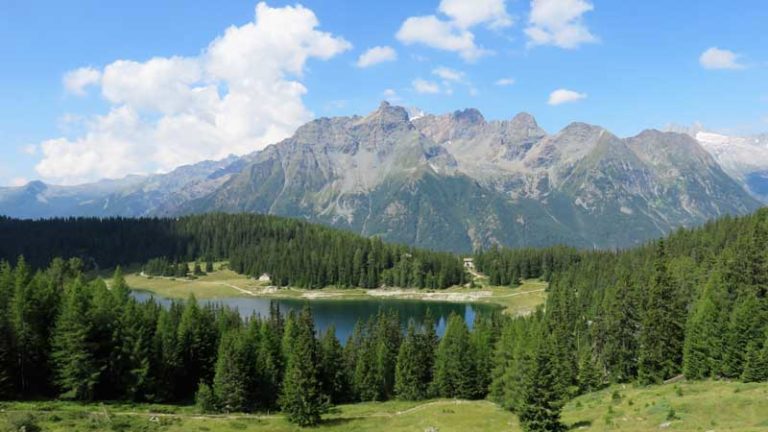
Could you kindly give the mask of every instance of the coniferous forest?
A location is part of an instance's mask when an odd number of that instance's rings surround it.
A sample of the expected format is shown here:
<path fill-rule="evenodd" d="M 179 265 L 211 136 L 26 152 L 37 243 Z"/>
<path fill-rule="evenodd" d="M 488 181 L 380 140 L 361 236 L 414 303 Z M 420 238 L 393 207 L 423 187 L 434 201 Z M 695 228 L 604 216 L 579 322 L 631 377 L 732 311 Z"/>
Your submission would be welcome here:
<path fill-rule="evenodd" d="M 466 279 L 458 257 L 396 246 L 298 222 L 269 217 L 214 215 L 168 220 L 75 219 L 33 222 L 5 219 L 0 222 L 0 249 L 7 260 L 0 267 L 0 394 L 6 398 L 58 397 L 85 401 L 124 400 L 198 404 L 200 410 L 216 412 L 282 410 L 293 423 L 312 426 L 332 404 L 393 399 L 489 398 L 517 414 L 526 431 L 563 431 L 559 410 L 568 399 L 613 383 L 654 384 L 682 375 L 689 379 L 768 381 L 768 209 L 749 216 L 717 220 L 697 229 L 677 231 L 666 239 L 627 251 L 579 251 L 568 248 L 533 250 L 490 250 L 477 253 L 475 265 L 495 283 L 514 286 L 520 279 L 536 277 L 550 281 L 546 306 L 525 317 L 481 316 L 470 330 L 461 317 L 451 316 L 440 339 L 430 318 L 401 329 L 398 318 L 385 310 L 369 321 L 359 323 L 348 341 L 338 341 L 332 330 L 317 335 L 309 307 L 299 314 L 282 316 L 275 307 L 268 316 L 243 319 L 236 311 L 213 305 L 199 305 L 193 298 L 164 308 L 151 301 L 141 303 L 131 298 L 119 269 L 110 283 L 87 277 L 85 270 L 164 257 L 169 260 L 228 258 L 237 270 L 251 275 L 264 271 L 279 275 L 280 283 L 311 287 L 332 284 L 375 287 L 384 284 L 421 287 L 454 285 Z"/>

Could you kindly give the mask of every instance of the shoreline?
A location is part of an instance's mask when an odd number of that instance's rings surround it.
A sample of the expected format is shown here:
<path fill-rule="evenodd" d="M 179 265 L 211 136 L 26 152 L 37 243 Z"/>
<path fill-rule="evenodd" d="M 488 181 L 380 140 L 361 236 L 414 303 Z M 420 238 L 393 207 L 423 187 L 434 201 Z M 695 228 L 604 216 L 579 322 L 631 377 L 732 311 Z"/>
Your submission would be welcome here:
<path fill-rule="evenodd" d="M 499 307 L 506 315 L 526 315 L 532 313 L 545 300 L 547 283 L 539 280 L 527 280 L 516 288 L 505 287 L 483 286 L 477 288 L 457 287 L 450 287 L 443 290 L 422 290 L 410 288 L 380 288 L 376 289 L 327 287 L 318 289 L 278 288 L 229 271 L 219 271 L 196 279 L 163 277 L 152 277 L 136 273 L 126 276 L 128 284 L 133 290 L 144 292 L 170 299 L 186 299 L 190 294 L 194 294 L 198 300 L 211 300 L 229 298 L 243 298 L 324 301 L 410 301 L 479 304 Z"/>

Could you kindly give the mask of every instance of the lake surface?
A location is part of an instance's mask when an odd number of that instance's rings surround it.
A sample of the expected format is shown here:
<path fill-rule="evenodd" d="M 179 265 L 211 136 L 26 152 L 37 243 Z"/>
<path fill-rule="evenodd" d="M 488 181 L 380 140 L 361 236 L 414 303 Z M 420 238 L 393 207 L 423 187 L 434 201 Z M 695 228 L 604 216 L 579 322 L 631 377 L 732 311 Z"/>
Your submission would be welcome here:
<path fill-rule="evenodd" d="M 410 319 L 421 322 L 429 309 L 437 322 L 437 331 L 440 336 L 444 333 L 447 318 L 453 313 L 462 316 L 471 328 L 476 315 L 497 310 L 494 305 L 463 303 L 385 299 L 343 300 L 331 300 L 279 299 L 234 297 L 199 301 L 203 303 L 222 304 L 238 310 L 243 317 L 249 317 L 255 313 L 262 316 L 268 316 L 271 301 L 278 303 L 283 314 L 293 311 L 299 312 L 308 302 L 311 306 L 317 331 L 324 332 L 330 325 L 335 325 L 337 338 L 343 343 L 345 343 L 357 322 L 376 315 L 381 310 L 396 310 L 405 329 Z M 141 302 L 153 298 L 162 305 L 169 305 L 172 301 L 149 292 L 134 291 L 132 296 Z"/>

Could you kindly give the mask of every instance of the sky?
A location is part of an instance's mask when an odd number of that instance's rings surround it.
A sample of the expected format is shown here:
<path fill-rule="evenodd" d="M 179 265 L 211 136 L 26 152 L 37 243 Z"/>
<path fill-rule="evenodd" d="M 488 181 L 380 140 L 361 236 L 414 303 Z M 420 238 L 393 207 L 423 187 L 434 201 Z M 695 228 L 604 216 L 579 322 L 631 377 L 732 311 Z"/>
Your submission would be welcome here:
<path fill-rule="evenodd" d="M 765 26 L 768 21 L 768 3 L 764 0 L 401 0 L 207 1 L 185 0 L 110 2 L 95 0 L 48 1 L 0 0 L 0 149 L 0 185 L 21 185 L 36 178 L 53 184 L 73 184 L 134 174 L 166 172 L 180 165 L 252 152 L 291 135 L 299 125 L 318 117 L 369 113 L 383 100 L 437 114 L 470 107 L 479 109 L 487 119 L 507 119 L 522 111 L 531 113 L 552 134 L 575 120 L 601 125 L 619 136 L 631 136 L 644 129 L 699 122 L 709 129 L 735 135 L 768 132 L 768 49 Z"/>

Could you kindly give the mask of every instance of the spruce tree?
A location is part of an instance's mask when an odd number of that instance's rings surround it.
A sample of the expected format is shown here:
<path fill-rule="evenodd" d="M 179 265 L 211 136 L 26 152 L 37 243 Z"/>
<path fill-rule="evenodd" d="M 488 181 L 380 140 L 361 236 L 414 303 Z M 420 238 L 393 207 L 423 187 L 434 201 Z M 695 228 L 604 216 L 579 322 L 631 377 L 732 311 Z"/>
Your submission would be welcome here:
<path fill-rule="evenodd" d="M 88 316 L 89 299 L 83 282 L 78 279 L 67 287 L 61 311 L 56 323 L 53 334 L 53 348 L 52 359 L 55 365 L 56 377 L 56 382 L 62 398 L 89 401 L 94 398 L 94 390 L 98 382 L 101 371 L 98 367 L 91 351 L 90 329 L 90 320 Z"/>
<path fill-rule="evenodd" d="M 745 292 L 736 302 L 731 315 L 726 335 L 725 352 L 723 364 L 723 374 L 730 378 L 739 378 L 744 371 L 747 349 L 751 344 L 762 344 L 764 338 L 766 325 L 765 309 L 761 304 L 762 300 L 757 298 L 754 292 Z"/>
<path fill-rule="evenodd" d="M 343 348 L 336 337 L 335 328 L 333 325 L 326 330 L 320 342 L 320 373 L 322 380 L 323 393 L 329 397 L 331 402 L 335 404 L 341 403 L 347 401 L 349 390 L 348 375 L 345 369 Z"/>
<path fill-rule="evenodd" d="M 725 342 L 725 325 L 727 317 L 727 301 L 720 272 L 716 269 L 712 274 L 699 298 L 695 304 L 686 324 L 686 335 L 684 344 L 683 369 L 686 378 L 696 380 L 717 376 L 721 368 L 723 357 L 723 346 Z"/>
<path fill-rule="evenodd" d="M 326 411 L 328 404 L 328 397 L 322 393 L 322 384 L 319 377 L 319 355 L 311 311 L 307 305 L 299 316 L 295 323 L 296 329 L 293 348 L 288 362 L 279 402 L 282 410 L 289 421 L 303 427 L 316 425 L 320 422 L 322 414 Z"/>
<path fill-rule="evenodd" d="M 428 383 L 427 379 L 426 366 L 422 360 L 422 351 L 425 347 L 422 346 L 423 339 L 416 332 L 415 324 L 411 322 L 408 327 L 406 335 L 404 340 L 400 347 L 397 359 L 395 383 L 395 393 L 399 399 L 406 400 L 419 400 L 427 398 Z"/>
<path fill-rule="evenodd" d="M 640 330 L 640 319 L 634 286 L 628 264 L 623 264 L 619 271 L 618 282 L 615 288 L 607 291 L 603 306 L 604 313 L 599 317 L 598 323 L 595 327 L 596 332 L 595 339 L 603 342 L 598 351 L 613 381 L 620 382 L 627 382 L 633 379 L 637 373 L 638 337 Z"/>
<path fill-rule="evenodd" d="M 241 331 L 233 330 L 222 337 L 219 347 L 213 383 L 213 394 L 220 410 L 227 412 L 240 412 L 247 411 L 252 407 L 252 402 L 249 398 L 249 391 L 248 380 L 252 373 L 250 369 L 248 350 L 245 338 Z"/>
<path fill-rule="evenodd" d="M 436 352 L 434 383 L 437 393 L 440 397 L 470 399 L 477 397 L 477 375 L 475 354 L 467 327 L 462 317 L 453 313 L 448 320 L 445 333 Z"/>
<path fill-rule="evenodd" d="M 741 378 L 742 381 L 747 382 L 760 382 L 768 380 L 768 359 L 765 355 L 766 351 L 764 348 L 762 349 L 755 343 L 751 343 L 747 349 L 745 357 L 744 369 Z"/>
<path fill-rule="evenodd" d="M 661 240 L 658 244 L 654 261 L 654 272 L 650 286 L 647 291 L 640 335 L 639 358 L 639 366 L 638 373 L 640 382 L 644 384 L 658 383 L 679 373 L 682 357 L 684 333 L 683 329 L 684 311 L 679 310 L 679 300 L 676 296 L 676 292 L 669 274 L 665 242 Z"/>
<path fill-rule="evenodd" d="M 521 406 L 519 410 L 519 418 L 524 431 L 529 432 L 556 432 L 565 431 L 566 427 L 561 423 L 560 418 L 562 407 L 563 394 L 559 393 L 559 387 L 557 373 L 554 367 L 556 355 L 551 337 L 543 334 L 535 355 L 535 359 L 531 370 L 525 381 Z"/>

